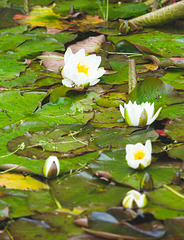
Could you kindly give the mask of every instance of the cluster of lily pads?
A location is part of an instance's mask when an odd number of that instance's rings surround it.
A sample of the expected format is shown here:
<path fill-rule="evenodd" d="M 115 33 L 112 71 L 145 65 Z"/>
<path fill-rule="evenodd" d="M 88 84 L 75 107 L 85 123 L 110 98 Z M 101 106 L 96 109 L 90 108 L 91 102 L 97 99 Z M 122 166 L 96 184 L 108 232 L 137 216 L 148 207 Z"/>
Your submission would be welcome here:
<path fill-rule="evenodd" d="M 62 83 L 67 87 L 71 88 L 75 88 L 77 90 L 84 90 L 86 87 L 96 85 L 100 80 L 100 78 L 105 72 L 104 68 L 100 67 L 101 61 L 101 57 L 93 54 L 86 56 L 84 48 L 80 50 L 76 53 L 74 55 L 69 47 L 65 52 L 64 59 L 64 66 L 61 73 L 63 77 Z M 145 102 L 137 105 L 136 101 L 132 102 L 130 101 L 124 104 L 124 108 L 120 103 L 120 111 L 126 123 L 131 126 L 144 126 L 152 124 L 158 116 L 162 108 L 160 107 L 156 113 L 155 112 L 154 103 Z M 130 144 L 126 144 L 126 156 L 125 158 L 128 166 L 134 169 L 142 170 L 147 167 L 151 164 L 152 156 L 152 147 L 151 142 L 148 138 L 144 146 L 142 143 Z M 146 195 L 134 190 L 130 190 L 126 195 L 121 204 L 126 208 L 135 208 L 133 207 L 141 208 L 145 207 L 147 203 Z M 45 162 L 43 169 L 43 173 L 45 177 L 54 177 L 59 175 L 60 171 L 60 167 L 58 159 L 54 156 L 50 156 Z"/>

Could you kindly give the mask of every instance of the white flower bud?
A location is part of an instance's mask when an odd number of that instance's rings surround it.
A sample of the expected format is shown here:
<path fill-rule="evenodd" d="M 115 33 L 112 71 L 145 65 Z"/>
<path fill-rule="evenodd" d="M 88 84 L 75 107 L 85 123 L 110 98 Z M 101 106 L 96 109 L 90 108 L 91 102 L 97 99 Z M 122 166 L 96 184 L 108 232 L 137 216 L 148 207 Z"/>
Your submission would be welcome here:
<path fill-rule="evenodd" d="M 43 167 L 43 175 L 48 178 L 50 178 L 58 176 L 60 172 L 60 166 L 58 158 L 55 156 L 50 156 L 49 158 L 45 160 Z"/>
<path fill-rule="evenodd" d="M 122 202 L 123 207 L 128 208 L 142 208 L 146 206 L 147 204 L 147 199 L 145 194 L 142 194 L 137 191 L 133 190 L 132 190 L 128 192 L 127 193 L 125 197 Z"/>

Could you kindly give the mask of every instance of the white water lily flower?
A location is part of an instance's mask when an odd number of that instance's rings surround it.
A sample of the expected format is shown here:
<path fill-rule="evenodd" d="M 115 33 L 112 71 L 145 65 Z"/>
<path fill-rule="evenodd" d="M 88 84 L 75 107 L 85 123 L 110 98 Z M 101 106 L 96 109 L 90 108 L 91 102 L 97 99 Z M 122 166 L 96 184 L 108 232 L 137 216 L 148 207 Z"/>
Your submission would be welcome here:
<path fill-rule="evenodd" d="M 159 114 L 162 108 L 162 107 L 158 109 L 158 110 L 154 115 L 154 103 L 152 103 L 146 102 L 139 105 L 136 102 L 136 100 L 133 104 L 130 100 L 128 103 L 129 104 L 124 104 L 124 108 L 120 103 L 120 111 L 127 124 L 131 126 L 144 126 L 149 125 L 155 121 Z"/>
<path fill-rule="evenodd" d="M 147 199 L 145 194 L 142 194 L 135 190 L 132 190 L 128 192 L 127 193 L 125 197 L 122 202 L 123 207 L 128 208 L 142 208 L 146 206 L 147 204 Z"/>
<path fill-rule="evenodd" d="M 89 55 L 87 56 L 85 55 L 85 51 L 84 49 L 80 49 L 77 53 L 73 54 L 71 48 L 68 48 L 64 56 L 64 64 L 65 64 L 62 71 L 62 75 L 64 79 L 62 81 L 63 85 L 67 86 L 68 87 L 83 87 L 92 86 L 98 83 L 101 80 L 99 79 L 105 72 L 104 68 L 99 68 L 99 67 L 101 63 L 101 57 L 94 54 Z"/>
<path fill-rule="evenodd" d="M 152 147 L 151 142 L 150 140 L 147 140 L 144 146 L 142 143 L 138 143 L 134 145 L 135 144 L 127 144 L 126 147 L 126 159 L 128 166 L 134 169 L 143 169 L 149 166 L 151 162 Z"/>
<path fill-rule="evenodd" d="M 55 177 L 59 175 L 60 171 L 60 166 L 58 158 L 55 156 L 49 156 L 51 157 L 47 158 L 43 166 L 43 172 L 44 176 L 48 178 L 53 177 Z"/>

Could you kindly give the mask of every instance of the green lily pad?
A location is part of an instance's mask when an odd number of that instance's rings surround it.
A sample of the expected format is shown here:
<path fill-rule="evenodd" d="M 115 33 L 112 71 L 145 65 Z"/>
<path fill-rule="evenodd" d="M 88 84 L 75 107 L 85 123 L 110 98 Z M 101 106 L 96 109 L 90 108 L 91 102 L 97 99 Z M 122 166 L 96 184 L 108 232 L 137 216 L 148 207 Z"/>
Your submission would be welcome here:
<path fill-rule="evenodd" d="M 155 218 L 162 220 L 166 220 L 167 222 L 167 219 L 178 218 L 179 220 L 179 218 L 184 216 L 184 211 L 174 210 L 173 210 L 159 206 L 159 204 L 157 205 L 153 204 L 149 201 L 147 206 L 145 208 L 137 210 L 142 214 L 143 213 L 148 213 L 153 214 Z M 166 228 L 169 229 L 170 231 L 170 228 Z M 167 237 L 166 238 L 167 240 Z"/>
<path fill-rule="evenodd" d="M 89 120 L 93 118 L 94 114 L 95 113 L 91 110 L 87 111 L 83 114 L 79 111 L 76 108 L 72 99 L 68 98 L 62 98 L 58 98 L 60 99 L 54 103 L 50 103 L 46 104 L 41 108 L 43 109 L 38 109 L 31 117 L 28 121 L 34 121 L 45 122 L 61 124 L 69 124 L 73 123 L 86 124 Z M 85 107 L 87 107 L 86 104 Z"/>
<path fill-rule="evenodd" d="M 164 82 L 168 83 L 175 87 L 177 89 L 181 89 L 181 91 L 184 87 L 183 88 L 184 84 L 184 77 L 180 69 L 174 69 L 170 70 L 167 70 L 166 74 L 162 77 L 160 79 Z"/>
<path fill-rule="evenodd" d="M 9 227 L 9 231 L 11 235 L 12 236 L 16 239 L 22 237 L 26 240 L 33 240 L 37 238 L 37 236 L 41 236 L 42 239 L 52 240 L 53 238 L 56 240 L 62 240 L 66 239 L 71 236 L 81 234 L 82 230 L 82 229 L 73 224 L 73 219 L 74 219 L 72 215 L 68 213 L 51 212 L 49 213 L 40 214 L 34 215 L 33 219 L 23 218 L 18 219 L 15 221 L 13 221 Z"/>
<path fill-rule="evenodd" d="M 0 33 L 23 33 L 27 31 L 28 29 L 29 24 L 28 26 L 28 24 L 24 24 L 24 25 L 12 27 L 13 28 L 2 28 L 0 29 Z"/>
<path fill-rule="evenodd" d="M 20 74 L 20 72 L 24 71 L 26 67 L 26 65 L 24 63 L 16 61 L 20 58 L 17 55 L 9 53 L 10 54 L 0 54 L 0 83 L 3 87 L 4 81 L 5 81 L 18 77 Z M 5 84 L 6 86 L 6 83 Z"/>
<path fill-rule="evenodd" d="M 20 92 L 15 90 L 16 91 L 8 91 L 1 93 L 0 94 L 0 110 L 1 108 L 0 115 L 1 120 L 0 125 L 0 127 L 4 127 L 10 124 L 16 123 L 17 122 L 24 121 L 24 119 L 32 115 L 33 113 L 36 109 L 38 105 L 39 101 L 41 101 L 45 95 L 45 93 L 41 92 L 36 93 L 36 92 L 31 93 L 27 92 L 27 93 L 20 94 Z"/>
<path fill-rule="evenodd" d="M 183 119 L 184 121 L 184 116 L 179 117 L 181 118 L 174 119 L 166 125 L 165 129 L 165 133 L 169 135 L 173 140 L 182 141 L 183 143 L 184 139 L 184 135 L 183 131 L 184 125 Z"/>
<path fill-rule="evenodd" d="M 171 118 L 169 119 L 177 118 L 181 118 L 179 117 L 183 116 L 184 108 L 184 104 L 180 104 L 180 103 L 178 104 L 173 104 L 169 105 L 165 108 L 162 109 L 160 115 L 159 113 L 159 117 L 160 119 L 165 118 Z M 183 98 L 183 96 L 181 96 L 181 101 Z M 174 101 L 176 100 L 175 98 Z"/>
<path fill-rule="evenodd" d="M 23 34 L 19 33 L 15 34 L 7 33 L 5 33 L 0 35 L 0 42 L 1 40 L 0 50 L 4 52 L 8 51 L 12 51 L 20 45 L 26 41 L 32 39 L 34 39 L 34 36 L 29 34 Z"/>
<path fill-rule="evenodd" d="M 165 183 L 171 183 L 175 172 L 179 170 L 179 167 L 175 166 L 171 164 L 166 166 L 161 163 L 159 164 L 153 164 L 153 163 L 148 167 L 141 171 L 138 171 L 130 168 L 127 164 L 125 158 L 125 154 L 126 154 L 124 149 L 115 149 L 117 150 L 109 151 L 104 151 L 97 160 L 90 164 L 89 167 L 94 171 L 105 171 L 109 173 L 115 178 L 117 182 L 128 184 L 137 189 L 141 188 L 140 187 L 140 182 L 142 177 L 144 176 L 145 172 L 147 172 L 152 176 L 154 183 L 154 187 L 157 188 L 161 186 Z"/>
<path fill-rule="evenodd" d="M 116 3 L 117 4 L 113 4 L 113 8 L 112 6 L 109 12 L 109 19 L 114 20 L 118 18 L 120 18 L 124 19 L 136 17 L 144 14 L 150 9 L 147 5 L 142 2 L 136 3 L 124 3 L 120 2 L 120 4 Z"/>
<path fill-rule="evenodd" d="M 121 62 L 117 61 L 113 60 L 115 61 L 110 61 L 110 65 L 114 71 L 117 71 L 117 73 L 112 74 L 108 75 L 104 75 L 101 77 L 101 81 L 100 81 L 101 83 L 116 84 L 121 84 L 128 81 L 128 62 L 126 61 Z"/>
<path fill-rule="evenodd" d="M 154 191 L 147 193 L 149 200 L 152 204 L 158 205 L 168 209 L 175 210 L 184 211 L 184 199 L 183 199 L 170 191 L 164 188 L 161 188 Z M 179 193 L 182 194 L 182 189 L 178 186 L 173 185 L 169 185 L 169 187 L 170 187 Z"/>
<path fill-rule="evenodd" d="M 155 102 L 156 107 L 160 106 L 164 106 L 165 104 L 169 105 L 170 104 L 176 103 L 180 103 L 184 102 L 184 96 L 176 91 L 172 85 L 165 83 L 158 79 L 154 78 L 150 79 L 146 79 L 143 81 L 141 81 L 129 95 L 127 98 L 127 101 L 130 100 L 133 102 L 135 101 L 139 104 L 146 101 L 151 102 Z M 163 117 L 163 112 L 162 115 Z"/>
<path fill-rule="evenodd" d="M 178 144 L 180 145 L 177 145 L 168 151 L 168 154 L 170 157 L 177 158 L 184 160 L 184 145 L 182 144 Z"/>
<path fill-rule="evenodd" d="M 33 58 L 39 55 L 43 51 L 53 51 L 57 50 L 64 51 L 65 49 L 63 43 L 56 40 L 57 39 L 47 37 L 43 38 L 44 37 L 37 37 L 33 39 L 26 41 L 22 44 L 16 48 L 14 52 L 19 56 L 29 58 L 27 59 Z"/>
<path fill-rule="evenodd" d="M 123 197 L 130 188 L 123 188 L 119 186 L 112 186 L 108 185 L 102 181 L 97 180 L 88 172 L 84 171 L 77 174 L 71 175 L 66 178 L 58 180 L 51 180 L 50 182 L 52 190 L 55 196 L 61 204 L 62 206 L 66 206 L 68 208 L 78 207 L 79 206 L 86 209 L 89 214 L 92 211 L 106 211 L 109 207 L 114 206 L 120 206 Z M 73 189 L 71 192 L 71 188 Z"/>
<path fill-rule="evenodd" d="M 147 31 L 145 31 L 142 33 L 135 34 L 127 36 L 119 37 L 112 37 L 111 35 L 111 38 L 115 43 L 119 41 L 123 38 L 130 42 L 134 43 L 138 43 L 146 47 L 155 52 L 157 52 L 165 57 L 179 56 L 183 57 L 184 55 L 182 54 L 184 49 L 184 40 L 183 35 L 177 34 L 172 34 L 166 33 L 159 31 L 152 30 L 151 32 Z"/>
<path fill-rule="evenodd" d="M 158 134 L 157 132 L 153 130 L 149 131 L 145 130 L 138 132 L 133 132 L 133 128 L 135 131 L 135 128 L 131 127 L 124 127 L 126 128 L 122 128 L 102 129 L 95 129 L 97 130 L 93 133 L 94 139 L 94 144 L 102 148 L 108 147 L 117 148 L 122 148 L 126 146 L 126 144 L 134 144 L 138 142 L 144 142 L 148 139 L 152 140 L 156 140 L 158 138 Z"/>

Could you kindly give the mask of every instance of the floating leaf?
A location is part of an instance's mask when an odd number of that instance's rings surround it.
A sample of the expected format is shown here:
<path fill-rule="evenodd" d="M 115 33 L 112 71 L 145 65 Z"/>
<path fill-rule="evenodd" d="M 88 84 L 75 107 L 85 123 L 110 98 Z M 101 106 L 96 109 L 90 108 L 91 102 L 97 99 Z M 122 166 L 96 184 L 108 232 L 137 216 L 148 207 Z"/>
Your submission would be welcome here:
<path fill-rule="evenodd" d="M 37 57 L 42 60 L 42 64 L 50 71 L 54 71 L 54 72 L 58 73 L 60 68 L 62 68 L 64 65 L 64 54 L 58 53 L 59 52 L 54 52 L 44 51 L 41 56 Z"/>
<path fill-rule="evenodd" d="M 45 184 L 29 176 L 23 176 L 22 174 L 4 173 L 5 174 L 0 174 L 0 186 L 8 189 L 12 189 L 29 190 L 34 190 L 45 189 L 49 189 L 48 185 Z"/>
<path fill-rule="evenodd" d="M 95 52 L 99 52 L 101 48 L 102 43 L 105 41 L 105 37 L 104 35 L 100 35 L 98 36 L 92 37 L 88 37 L 88 38 L 82 41 L 78 41 L 77 43 L 70 45 L 70 49 L 71 48 L 73 53 L 75 53 L 81 49 L 82 48 L 86 49 L 85 50 L 86 55 L 87 54 Z"/>
<path fill-rule="evenodd" d="M 17 55 L 13 54 L 4 55 L 0 54 L 0 85 L 1 83 L 2 87 L 5 80 L 10 80 L 19 76 L 21 72 L 25 70 L 26 66 L 26 65 L 22 63 L 17 61 L 20 58 Z M 6 86 L 6 83 L 5 84 Z"/>
<path fill-rule="evenodd" d="M 14 16 L 14 20 L 19 24 L 24 24 L 29 23 L 31 27 L 42 26 L 42 27 L 45 26 L 48 28 L 60 28 L 60 15 L 53 12 L 54 5 L 49 6 L 51 7 L 37 6 L 33 7 L 30 13 L 26 15 L 18 15 L 18 14 Z"/>
<path fill-rule="evenodd" d="M 131 93 L 128 97 L 128 100 L 135 101 L 139 104 L 140 104 L 147 101 L 150 102 L 155 102 L 156 105 L 159 106 L 166 104 L 169 105 L 167 104 L 179 103 L 184 101 L 184 96 L 179 94 L 178 93 L 174 88 L 173 86 L 163 82 L 161 80 L 154 78 L 150 79 L 146 79 L 143 81 L 139 82 L 139 83 Z"/>
<path fill-rule="evenodd" d="M 166 33 L 159 31 L 154 31 L 148 32 L 150 31 L 146 29 L 145 31 L 140 33 L 134 34 L 127 36 L 119 37 L 111 36 L 111 40 L 115 43 L 119 41 L 123 38 L 132 43 L 138 43 L 150 49 L 151 51 L 156 52 L 166 57 L 170 57 L 177 56 L 184 57 L 183 52 L 184 48 L 184 44 L 183 35 L 179 34 L 172 34 Z"/>
<path fill-rule="evenodd" d="M 181 118 L 174 119 L 167 124 L 165 128 L 165 133 L 167 134 L 174 140 L 180 141 L 184 142 L 184 135 L 183 131 L 184 127 L 184 116 L 179 117 Z"/>
<path fill-rule="evenodd" d="M 96 16 L 86 15 L 85 18 L 76 20 L 68 21 L 67 22 L 66 17 L 62 18 L 59 14 L 54 13 L 53 9 L 55 5 L 54 4 L 49 7 L 36 6 L 34 7 L 33 8 L 29 14 L 25 15 L 18 14 L 14 16 L 14 20 L 19 24 L 24 24 L 29 23 L 31 27 L 35 27 L 37 26 L 42 27 L 46 27 L 49 29 L 60 29 L 60 31 L 69 30 L 74 30 L 76 31 L 77 29 L 83 31 L 89 29 L 89 30 L 97 24 L 103 22 L 104 22 L 104 20 L 99 18 L 99 16 Z M 54 32 L 55 33 L 59 31 Z"/>
<path fill-rule="evenodd" d="M 30 93 L 32 92 L 25 93 L 21 95 L 19 91 L 13 90 L 15 91 L 8 91 L 1 93 L 0 94 L 0 110 L 1 108 L 0 115 L 1 119 L 0 126 L 4 127 L 10 124 L 17 123 L 15 122 L 23 120 L 22 121 L 29 116 L 31 116 L 37 107 L 39 102 L 45 95 L 45 93 Z"/>

